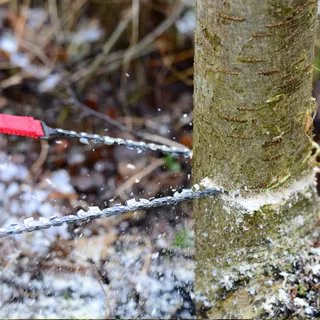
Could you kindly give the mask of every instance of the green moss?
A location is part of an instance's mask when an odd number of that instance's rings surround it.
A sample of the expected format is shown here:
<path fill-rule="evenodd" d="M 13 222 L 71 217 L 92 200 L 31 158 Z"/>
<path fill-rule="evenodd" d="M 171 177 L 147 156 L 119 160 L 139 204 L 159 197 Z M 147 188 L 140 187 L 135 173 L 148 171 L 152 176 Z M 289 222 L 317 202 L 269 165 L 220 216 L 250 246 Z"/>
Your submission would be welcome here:
<path fill-rule="evenodd" d="M 183 229 L 177 232 L 175 240 L 173 244 L 174 246 L 182 248 L 187 248 L 194 247 L 194 238 L 191 236 L 190 231 L 191 230 Z"/>
<path fill-rule="evenodd" d="M 306 289 L 303 285 L 299 285 L 298 288 L 298 295 L 301 297 L 305 297 L 307 293 L 307 287 Z"/>
<path fill-rule="evenodd" d="M 165 164 L 167 168 L 174 172 L 181 172 L 181 166 L 180 164 L 172 155 L 168 154 L 165 158 Z"/>

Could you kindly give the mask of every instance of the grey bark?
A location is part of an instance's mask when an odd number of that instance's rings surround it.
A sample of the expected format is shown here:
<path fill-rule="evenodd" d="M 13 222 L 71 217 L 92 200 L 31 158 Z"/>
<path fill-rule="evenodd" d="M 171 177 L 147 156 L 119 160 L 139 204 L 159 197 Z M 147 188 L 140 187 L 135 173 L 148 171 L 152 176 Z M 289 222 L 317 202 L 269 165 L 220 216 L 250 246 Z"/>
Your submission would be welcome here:
<path fill-rule="evenodd" d="M 299 239 L 311 230 L 313 221 L 318 215 L 318 202 L 313 175 L 313 163 L 311 155 L 312 115 L 315 104 L 311 97 L 314 40 L 317 12 L 317 0 L 265 0 L 261 1 L 243 0 L 197 0 L 197 22 L 195 34 L 195 84 L 194 101 L 195 105 L 193 171 L 194 182 L 210 184 L 229 191 L 230 195 L 217 200 L 208 198 L 195 202 L 197 263 L 196 274 L 196 295 L 200 306 L 207 305 L 209 318 L 234 317 L 252 317 L 262 312 L 262 301 L 254 302 L 256 297 L 265 295 L 266 287 L 261 284 L 268 262 L 276 263 L 285 252 L 294 253 L 300 243 Z M 258 285 L 257 293 L 254 298 L 247 292 Z M 266 290 L 271 294 L 276 288 Z"/>

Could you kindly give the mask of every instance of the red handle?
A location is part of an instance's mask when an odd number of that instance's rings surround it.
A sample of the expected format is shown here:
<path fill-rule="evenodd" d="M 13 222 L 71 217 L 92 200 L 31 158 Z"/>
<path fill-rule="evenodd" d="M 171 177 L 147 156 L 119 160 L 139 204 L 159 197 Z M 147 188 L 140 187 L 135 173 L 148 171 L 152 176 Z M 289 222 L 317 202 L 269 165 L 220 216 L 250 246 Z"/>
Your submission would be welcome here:
<path fill-rule="evenodd" d="M 14 116 L 6 114 L 0 114 L 0 133 L 7 134 L 38 138 L 45 136 L 41 122 L 38 120 L 36 120 L 32 117 L 18 116 Z"/>

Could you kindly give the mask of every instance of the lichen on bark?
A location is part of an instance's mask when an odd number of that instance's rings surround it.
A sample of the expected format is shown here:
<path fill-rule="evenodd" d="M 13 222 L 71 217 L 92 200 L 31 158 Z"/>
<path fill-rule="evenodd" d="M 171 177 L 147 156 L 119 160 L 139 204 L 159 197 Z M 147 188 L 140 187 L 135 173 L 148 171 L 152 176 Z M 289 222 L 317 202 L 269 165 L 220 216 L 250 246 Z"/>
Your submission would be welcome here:
<path fill-rule="evenodd" d="M 317 1 L 299 0 L 268 0 L 259 1 L 217 0 L 213 1 L 197 0 L 197 21 L 195 35 L 195 64 L 193 180 L 198 183 L 207 176 L 218 186 L 230 190 L 239 190 L 240 195 L 249 199 L 266 192 L 283 190 L 295 181 L 299 181 L 312 173 L 312 166 L 309 160 L 312 148 L 310 119 L 314 108 L 314 103 L 311 98 L 313 53 L 317 10 Z M 258 264 L 256 275 L 260 274 L 266 258 L 265 252 L 275 259 L 283 252 L 293 250 L 299 242 L 299 238 L 307 232 L 316 216 L 318 200 L 312 178 L 310 184 L 293 193 L 292 197 L 281 199 L 276 203 L 268 204 L 244 214 L 234 202 L 223 199 L 203 199 L 195 202 L 197 249 L 196 290 L 199 300 L 204 300 L 210 308 L 209 315 L 214 318 L 215 313 L 223 316 L 241 314 L 238 307 L 231 308 L 232 303 L 225 307 L 224 302 L 231 295 L 223 290 L 223 286 L 213 274 L 218 274 L 218 278 L 243 262 Z M 297 215 L 303 218 L 303 226 L 297 222 Z M 244 288 L 240 276 L 236 281 Z"/>

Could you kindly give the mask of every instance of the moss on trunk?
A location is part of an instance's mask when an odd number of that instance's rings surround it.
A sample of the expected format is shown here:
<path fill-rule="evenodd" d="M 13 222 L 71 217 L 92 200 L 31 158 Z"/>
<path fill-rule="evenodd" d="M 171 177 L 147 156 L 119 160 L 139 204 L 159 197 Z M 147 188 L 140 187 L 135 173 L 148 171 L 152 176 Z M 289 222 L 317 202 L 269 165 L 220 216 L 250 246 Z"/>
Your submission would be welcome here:
<path fill-rule="evenodd" d="M 210 317 L 253 316 L 259 313 L 259 306 L 251 303 L 254 297 L 248 294 L 247 303 L 236 300 L 239 290 L 251 289 L 249 283 L 256 283 L 264 272 L 267 261 L 277 261 L 282 256 L 295 250 L 299 244 L 300 237 L 308 232 L 317 214 L 318 199 L 312 177 L 311 152 L 311 121 L 315 103 L 311 100 L 313 52 L 317 10 L 317 0 L 268 0 L 261 1 L 243 0 L 213 1 L 197 0 L 197 23 L 195 35 L 195 100 L 193 175 L 194 182 L 200 183 L 207 176 L 215 186 L 238 192 L 239 196 L 231 195 L 218 199 L 203 199 L 195 202 L 197 249 L 196 289 L 198 298 L 208 306 Z M 245 264 L 252 277 L 248 280 L 248 275 L 233 271 L 243 268 Z M 260 291 L 265 292 L 265 286 L 259 285 Z M 240 304 L 250 306 L 244 311 Z"/>

